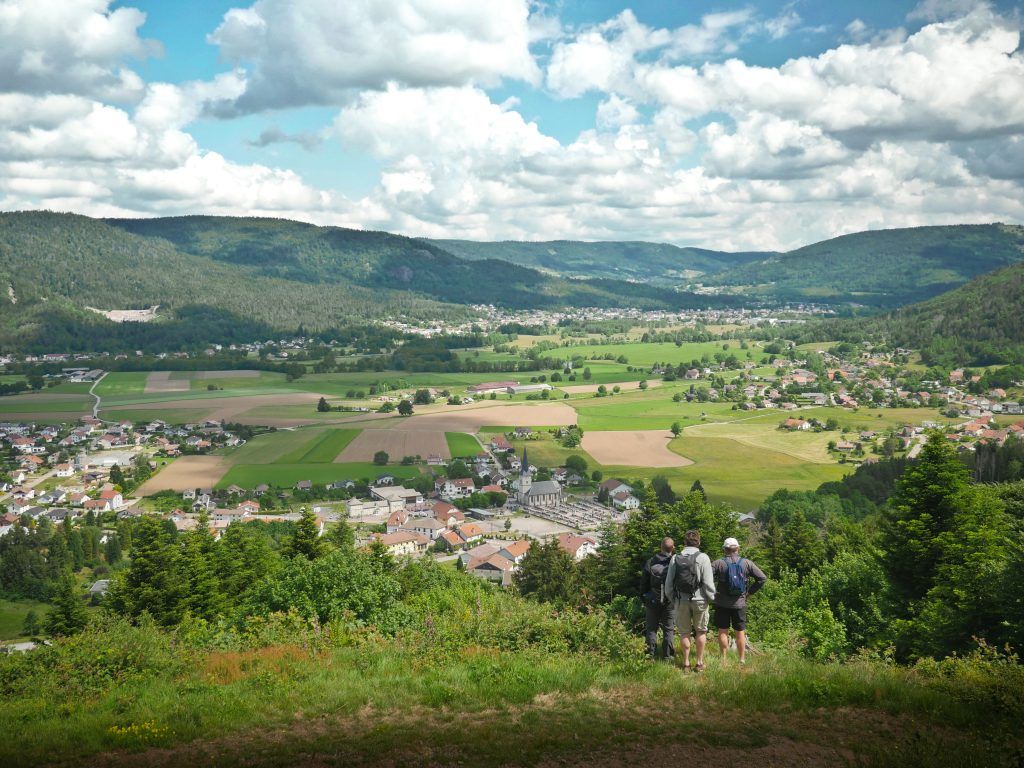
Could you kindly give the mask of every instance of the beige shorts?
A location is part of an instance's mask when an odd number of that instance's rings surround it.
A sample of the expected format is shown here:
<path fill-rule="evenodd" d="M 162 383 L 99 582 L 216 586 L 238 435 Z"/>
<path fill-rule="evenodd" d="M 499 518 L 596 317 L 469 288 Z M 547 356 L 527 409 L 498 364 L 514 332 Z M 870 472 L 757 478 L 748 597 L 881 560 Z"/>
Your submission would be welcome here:
<path fill-rule="evenodd" d="M 677 610 L 677 624 L 680 635 L 685 636 L 695 633 L 707 633 L 709 624 L 709 616 L 710 612 L 708 602 L 703 600 L 681 601 Z"/>

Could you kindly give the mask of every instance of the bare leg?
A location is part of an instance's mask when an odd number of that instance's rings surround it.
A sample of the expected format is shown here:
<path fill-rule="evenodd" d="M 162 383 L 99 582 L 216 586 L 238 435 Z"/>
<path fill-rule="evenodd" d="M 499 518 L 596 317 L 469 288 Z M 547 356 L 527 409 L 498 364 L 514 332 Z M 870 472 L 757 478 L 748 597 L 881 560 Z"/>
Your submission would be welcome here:
<path fill-rule="evenodd" d="M 745 663 L 746 633 L 745 630 L 736 630 L 736 641 L 740 664 Z"/>
<path fill-rule="evenodd" d="M 696 650 L 696 664 L 701 667 L 704 663 L 704 656 L 707 638 L 706 632 L 701 632 L 697 631 L 695 640 Z M 686 650 L 688 659 L 689 647 L 688 645 Z"/>
<path fill-rule="evenodd" d="M 728 629 L 720 629 L 718 635 L 719 645 L 723 664 L 724 666 L 727 656 L 729 642 L 728 633 Z"/>
<path fill-rule="evenodd" d="M 689 634 L 685 634 L 680 637 L 683 651 L 683 661 L 684 667 L 690 667 L 691 638 Z"/>

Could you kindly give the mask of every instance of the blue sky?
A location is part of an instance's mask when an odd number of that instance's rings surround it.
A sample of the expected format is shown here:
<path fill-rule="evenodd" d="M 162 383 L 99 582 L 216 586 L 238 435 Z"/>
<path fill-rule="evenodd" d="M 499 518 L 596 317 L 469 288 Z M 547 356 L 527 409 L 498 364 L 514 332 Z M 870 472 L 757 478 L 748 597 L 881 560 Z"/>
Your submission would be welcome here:
<path fill-rule="evenodd" d="M 0 209 L 44 207 L 100 215 L 226 214 L 286 216 L 315 222 L 437 236 L 531 239 L 646 239 L 723 248 L 784 248 L 858 229 L 967 221 L 1022 221 L 1024 163 L 1024 64 L 1019 3 L 954 0 L 831 2 L 764 0 L 760 2 L 452 0 L 442 4 L 421 0 L 235 0 L 123 0 L 0 0 L 8 21 L 0 26 Z"/>

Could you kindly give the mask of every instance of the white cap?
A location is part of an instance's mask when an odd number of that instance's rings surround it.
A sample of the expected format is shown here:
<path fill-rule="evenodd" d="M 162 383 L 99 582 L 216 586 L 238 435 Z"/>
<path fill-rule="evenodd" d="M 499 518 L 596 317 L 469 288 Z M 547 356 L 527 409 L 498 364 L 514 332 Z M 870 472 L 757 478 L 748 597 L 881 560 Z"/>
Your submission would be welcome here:
<path fill-rule="evenodd" d="M 723 549 L 731 549 L 735 548 L 738 549 L 740 545 L 737 539 L 733 537 L 729 537 L 724 540 L 723 545 Z"/>

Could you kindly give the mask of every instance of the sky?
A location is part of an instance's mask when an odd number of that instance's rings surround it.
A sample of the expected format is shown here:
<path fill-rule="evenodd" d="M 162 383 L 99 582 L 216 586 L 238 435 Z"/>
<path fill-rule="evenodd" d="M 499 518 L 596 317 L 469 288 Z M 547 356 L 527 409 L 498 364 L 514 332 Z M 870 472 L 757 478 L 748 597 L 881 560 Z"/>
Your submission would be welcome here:
<path fill-rule="evenodd" d="M 50 209 L 103 217 L 205 214 L 278 217 L 421 236 L 495 240 L 649 240 L 719 249 L 788 249 L 853 231 L 932 224 L 1024 222 L 1024 61 L 1021 2 L 972 0 L 901 0 L 698 2 L 694 0 L 202 0 L 0 0 L 0 210 Z"/>

